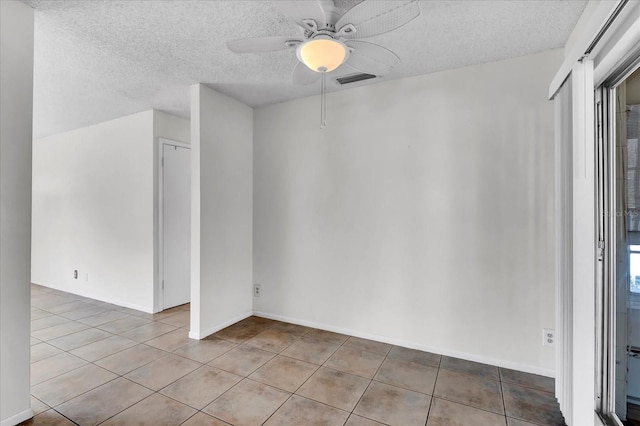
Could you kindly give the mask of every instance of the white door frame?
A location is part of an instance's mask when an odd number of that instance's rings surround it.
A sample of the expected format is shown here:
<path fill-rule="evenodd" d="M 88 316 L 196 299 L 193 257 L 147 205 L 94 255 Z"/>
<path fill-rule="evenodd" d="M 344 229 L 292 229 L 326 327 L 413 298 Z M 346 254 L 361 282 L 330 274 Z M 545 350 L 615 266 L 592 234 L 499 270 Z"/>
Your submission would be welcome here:
<path fill-rule="evenodd" d="M 190 144 L 160 137 L 157 142 L 158 156 L 157 154 L 158 204 L 158 250 L 157 254 L 158 262 L 158 279 L 156 283 L 155 293 L 157 296 L 155 299 L 157 309 L 154 311 L 158 312 L 164 310 L 164 259 L 163 255 L 164 243 L 164 231 L 163 218 L 164 220 L 163 179 L 164 174 L 163 167 L 163 145 L 175 146 L 183 148 L 191 149 Z"/>

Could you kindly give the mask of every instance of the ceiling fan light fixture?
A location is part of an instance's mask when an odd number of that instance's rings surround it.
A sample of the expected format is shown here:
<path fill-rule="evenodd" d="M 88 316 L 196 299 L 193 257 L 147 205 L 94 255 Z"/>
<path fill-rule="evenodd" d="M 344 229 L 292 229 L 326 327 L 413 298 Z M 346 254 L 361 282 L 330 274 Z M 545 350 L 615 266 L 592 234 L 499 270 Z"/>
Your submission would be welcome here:
<path fill-rule="evenodd" d="M 345 44 L 340 41 L 327 36 L 319 36 L 300 44 L 297 48 L 296 52 L 298 59 L 310 69 L 316 72 L 331 72 L 340 66 L 347 58 L 349 54 L 349 50 Z"/>

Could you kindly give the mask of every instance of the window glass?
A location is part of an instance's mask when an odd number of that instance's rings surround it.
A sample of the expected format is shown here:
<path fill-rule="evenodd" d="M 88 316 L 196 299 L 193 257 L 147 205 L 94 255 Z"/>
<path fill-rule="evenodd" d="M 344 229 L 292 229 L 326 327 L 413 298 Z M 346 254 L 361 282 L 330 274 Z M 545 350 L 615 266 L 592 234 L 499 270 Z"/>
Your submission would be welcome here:
<path fill-rule="evenodd" d="M 630 245 L 629 248 L 630 274 L 630 291 L 633 293 L 640 293 L 640 245 Z"/>

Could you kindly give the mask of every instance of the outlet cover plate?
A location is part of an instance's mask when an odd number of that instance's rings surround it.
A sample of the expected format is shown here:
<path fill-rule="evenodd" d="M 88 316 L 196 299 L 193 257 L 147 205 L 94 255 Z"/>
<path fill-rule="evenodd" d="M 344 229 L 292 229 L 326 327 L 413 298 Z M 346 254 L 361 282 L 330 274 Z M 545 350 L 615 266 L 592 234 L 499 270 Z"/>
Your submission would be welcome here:
<path fill-rule="evenodd" d="M 544 330 L 543 328 L 543 346 L 554 347 L 555 347 L 555 343 L 556 339 L 555 330 L 553 329 L 549 329 L 545 328 Z"/>

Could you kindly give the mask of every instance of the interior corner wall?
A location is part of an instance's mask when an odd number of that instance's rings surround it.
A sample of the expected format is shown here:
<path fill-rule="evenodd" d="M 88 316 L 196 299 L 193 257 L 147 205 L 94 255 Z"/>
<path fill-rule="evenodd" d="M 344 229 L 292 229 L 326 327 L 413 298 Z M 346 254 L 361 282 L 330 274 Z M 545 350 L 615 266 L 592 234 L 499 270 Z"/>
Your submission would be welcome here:
<path fill-rule="evenodd" d="M 31 155 L 32 125 L 34 16 L 31 8 L 19 1 L 0 1 L 0 127 L 0 378 L 0 425 L 5 426 L 15 425 L 32 417 L 30 394 L 30 290 L 31 212 Z"/>
<path fill-rule="evenodd" d="M 254 282 L 262 285 L 262 297 L 254 299 L 254 310 L 257 314 L 472 360 L 553 376 L 555 349 L 542 346 L 542 328 L 555 328 L 554 252 L 554 107 L 547 99 L 547 86 L 564 57 L 560 49 L 535 55 L 361 87 L 328 94 L 327 128 L 319 129 L 319 97 L 312 97 L 259 108 L 254 113 Z"/>
<path fill-rule="evenodd" d="M 189 119 L 156 110 L 153 110 L 153 114 L 154 138 L 162 137 L 184 143 L 190 143 L 190 123 Z"/>
<path fill-rule="evenodd" d="M 252 274 L 253 254 L 252 249 L 253 227 L 252 193 L 253 159 L 253 110 L 249 107 L 198 83 L 191 87 L 191 130 L 192 212 L 191 325 L 190 338 L 202 338 L 251 314 L 252 310 Z"/>
<path fill-rule="evenodd" d="M 150 110 L 98 124 L 35 140 L 33 151 L 33 169 L 32 282 L 46 286 L 148 312 L 153 311 L 154 271 L 154 112 Z M 78 278 L 74 280 L 74 270 L 78 270 Z"/>

